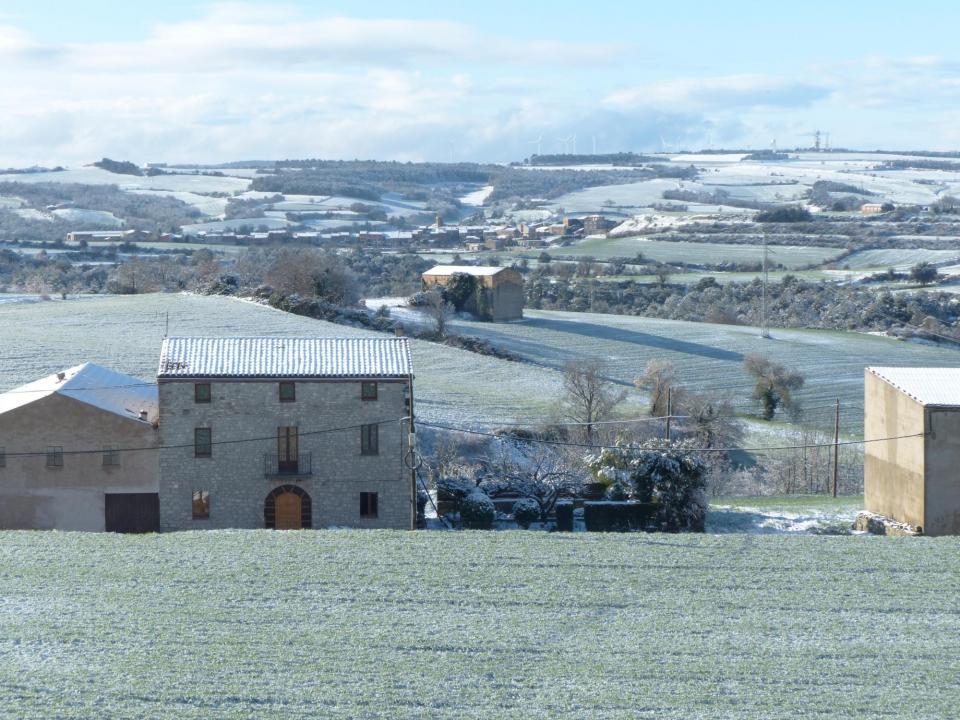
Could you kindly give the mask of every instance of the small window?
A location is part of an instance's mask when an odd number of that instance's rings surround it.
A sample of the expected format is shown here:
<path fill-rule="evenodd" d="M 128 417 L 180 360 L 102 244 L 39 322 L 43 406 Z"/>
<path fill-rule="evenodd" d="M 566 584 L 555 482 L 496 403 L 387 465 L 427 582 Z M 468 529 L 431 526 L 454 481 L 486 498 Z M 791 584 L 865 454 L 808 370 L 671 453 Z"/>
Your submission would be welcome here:
<path fill-rule="evenodd" d="M 361 455 L 378 455 L 378 432 L 379 426 L 376 424 L 361 425 Z"/>
<path fill-rule="evenodd" d="M 48 446 L 46 453 L 46 467 L 63 467 L 63 450 L 62 446 Z"/>
<path fill-rule="evenodd" d="M 361 382 L 361 400 L 376 400 L 378 392 L 378 384 L 375 382 Z"/>
<path fill-rule="evenodd" d="M 198 490 L 193 492 L 192 497 L 192 515 L 193 519 L 208 519 L 210 510 L 209 505 L 209 491 Z"/>
<path fill-rule="evenodd" d="M 296 398 L 296 386 L 294 382 L 279 382 L 279 402 L 295 402 Z"/>
<path fill-rule="evenodd" d="M 195 457 L 212 457 L 212 432 L 211 428 L 195 428 Z"/>
<path fill-rule="evenodd" d="M 378 493 L 374 492 L 360 492 L 360 514 L 361 518 L 378 518 Z"/>
<path fill-rule="evenodd" d="M 4 447 L 0 447 L 0 468 L 6 467 L 6 451 Z"/>
<path fill-rule="evenodd" d="M 210 403 L 212 395 L 211 392 L 211 387 L 210 383 L 196 383 L 194 387 L 195 391 L 195 403 Z"/>
<path fill-rule="evenodd" d="M 104 448 L 102 464 L 106 467 L 109 466 L 120 466 L 120 451 L 114 446 L 108 446 Z"/>

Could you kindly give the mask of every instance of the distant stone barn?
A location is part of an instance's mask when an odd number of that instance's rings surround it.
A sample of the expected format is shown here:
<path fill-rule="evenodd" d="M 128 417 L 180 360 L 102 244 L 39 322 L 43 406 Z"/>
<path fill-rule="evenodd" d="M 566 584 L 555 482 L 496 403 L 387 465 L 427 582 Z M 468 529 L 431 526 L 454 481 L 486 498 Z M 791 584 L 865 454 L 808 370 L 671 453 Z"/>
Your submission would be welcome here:
<path fill-rule="evenodd" d="M 466 293 L 457 309 L 473 314 L 477 319 L 499 322 L 522 319 L 524 303 L 524 288 L 523 279 L 519 272 L 511 268 L 487 266 L 472 266 L 438 265 L 422 274 L 424 291 L 439 287 L 449 289 L 462 284 L 461 278 L 465 276 L 472 279 L 473 291 Z"/>

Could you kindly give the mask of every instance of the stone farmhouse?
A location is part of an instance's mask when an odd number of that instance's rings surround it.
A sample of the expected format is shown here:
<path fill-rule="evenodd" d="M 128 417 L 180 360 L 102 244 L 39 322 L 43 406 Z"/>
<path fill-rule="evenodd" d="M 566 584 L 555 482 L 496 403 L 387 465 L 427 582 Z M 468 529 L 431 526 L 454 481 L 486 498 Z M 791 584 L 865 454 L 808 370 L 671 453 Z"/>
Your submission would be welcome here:
<path fill-rule="evenodd" d="M 463 306 L 457 308 L 475 315 L 478 319 L 498 322 L 522 319 L 524 304 L 524 288 L 523 279 L 519 272 L 511 268 L 488 266 L 472 266 L 438 265 L 422 274 L 423 289 L 428 290 L 439 287 L 448 287 L 455 276 L 464 275 L 473 278 L 476 290 L 464 299 Z"/>
<path fill-rule="evenodd" d="M 960 368 L 870 367 L 865 370 L 864 461 L 864 489 L 866 510 L 909 525 L 926 535 L 960 534 L 960 481 L 957 470 L 960 465 Z M 881 438 L 901 438 L 880 442 L 869 442 Z"/>
<path fill-rule="evenodd" d="M 403 338 L 259 337 L 171 337 L 163 341 L 157 375 L 160 411 L 160 529 L 259 528 L 291 529 L 335 526 L 411 529 L 415 526 L 415 476 L 408 461 L 413 435 L 413 377 L 408 341 Z"/>
<path fill-rule="evenodd" d="M 45 529 L 98 531 L 157 531 L 159 519 L 157 448 L 159 442 L 157 389 L 150 383 L 89 363 L 59 372 L 0 395 L 0 529 Z"/>

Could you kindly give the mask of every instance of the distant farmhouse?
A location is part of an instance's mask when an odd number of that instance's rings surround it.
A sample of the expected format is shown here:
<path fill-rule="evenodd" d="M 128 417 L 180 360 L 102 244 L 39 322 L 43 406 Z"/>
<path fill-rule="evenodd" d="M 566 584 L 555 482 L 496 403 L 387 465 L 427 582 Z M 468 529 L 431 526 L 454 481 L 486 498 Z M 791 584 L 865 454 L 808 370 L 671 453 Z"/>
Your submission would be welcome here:
<path fill-rule="evenodd" d="M 88 363 L 62 371 L 0 395 L 0 528 L 105 531 L 157 531 L 159 512 L 157 459 L 158 431 L 157 388 L 136 378 Z"/>
<path fill-rule="evenodd" d="M 163 341 L 158 372 L 160 415 L 160 525 L 163 530 L 218 528 L 260 528 L 291 529 L 332 526 L 413 529 L 415 521 L 415 477 L 407 461 L 413 429 L 413 378 L 409 347 L 406 338 L 242 337 L 175 337 Z"/>
<path fill-rule="evenodd" d="M 523 318 L 524 296 L 523 279 L 519 272 L 511 268 L 484 266 L 470 266 L 438 265 L 423 273 L 422 278 L 424 290 L 443 288 L 450 292 L 456 289 L 460 292 L 458 283 L 463 284 L 460 278 L 465 277 L 472 279 L 472 287 L 465 288 L 464 295 L 460 302 L 455 303 L 459 309 L 471 313 L 480 319 L 500 322 Z"/>
<path fill-rule="evenodd" d="M 926 535 L 960 534 L 960 392 L 960 368 L 871 367 L 865 370 L 864 465 L 865 509 L 912 526 Z M 880 438 L 901 438 L 881 442 Z"/>
<path fill-rule="evenodd" d="M 69 232 L 66 236 L 66 242 L 97 241 L 122 242 L 131 242 L 147 239 L 148 233 L 140 230 L 130 229 L 124 230 L 109 230 L 75 231 Z"/>

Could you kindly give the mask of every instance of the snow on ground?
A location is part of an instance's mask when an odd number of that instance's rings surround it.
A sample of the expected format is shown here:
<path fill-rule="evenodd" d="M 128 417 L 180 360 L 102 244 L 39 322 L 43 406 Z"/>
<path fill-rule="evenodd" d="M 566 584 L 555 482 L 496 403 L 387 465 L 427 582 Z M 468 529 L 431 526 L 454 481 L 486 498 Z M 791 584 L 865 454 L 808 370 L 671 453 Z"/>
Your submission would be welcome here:
<path fill-rule="evenodd" d="M 202 195 L 194 192 L 147 189 L 135 189 L 131 188 L 126 191 L 136 194 L 149 195 L 167 197 L 172 197 L 194 207 L 207 217 L 222 217 L 228 202 L 227 198 Z"/>
<path fill-rule="evenodd" d="M 103 226 L 121 227 L 125 224 L 123 220 L 114 216 L 112 212 L 91 210 L 78 208 L 63 208 L 54 210 L 53 214 L 63 219 L 71 222 L 95 224 Z"/>
<path fill-rule="evenodd" d="M 780 498 L 730 498 L 711 501 L 707 517 L 706 532 L 715 534 L 736 533 L 771 534 L 851 534 L 853 522 L 858 512 L 863 509 L 863 497 L 837 498 L 818 496 L 789 496 Z"/>
<path fill-rule="evenodd" d="M 52 222 L 54 218 L 51 214 L 32 208 L 20 208 L 13 210 L 13 213 L 25 219 L 47 221 Z"/>
<path fill-rule="evenodd" d="M 960 542 L 955 538 L 812 537 L 737 535 L 659 535 L 520 532 L 260 531 L 201 531 L 134 536 L 104 533 L 0 532 L 0 694 L 9 699 L 7 715 L 22 717 L 178 717 L 186 720 L 249 717 L 519 718 L 772 718 L 955 717 L 958 700 L 956 614 L 952 605 L 960 566 Z"/>
<path fill-rule="evenodd" d="M 460 202 L 464 205 L 476 207 L 481 207 L 494 189 L 494 185 L 487 185 L 475 191 L 466 194 L 460 197 Z"/>

